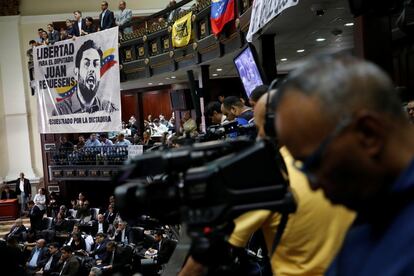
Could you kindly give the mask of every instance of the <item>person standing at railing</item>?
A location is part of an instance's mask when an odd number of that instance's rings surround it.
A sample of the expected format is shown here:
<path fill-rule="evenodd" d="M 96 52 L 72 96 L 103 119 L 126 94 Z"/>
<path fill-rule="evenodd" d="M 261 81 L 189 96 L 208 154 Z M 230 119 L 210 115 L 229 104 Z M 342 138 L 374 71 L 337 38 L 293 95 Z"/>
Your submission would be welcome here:
<path fill-rule="evenodd" d="M 125 34 L 131 34 L 133 31 L 131 24 L 132 16 L 132 10 L 126 8 L 126 2 L 124 1 L 120 1 L 119 6 L 119 11 L 115 13 L 115 22 L 117 26 L 119 26 L 120 33 L 121 32 Z"/>
<path fill-rule="evenodd" d="M 86 29 L 82 30 L 82 35 L 87 35 L 93 33 L 95 33 L 97 30 L 94 24 L 93 23 L 93 18 L 91 17 L 86 17 L 85 20 L 85 28 Z"/>
<path fill-rule="evenodd" d="M 164 18 L 169 22 L 172 22 L 176 20 L 180 11 L 180 8 L 177 8 L 173 10 L 166 14 Z M 175 0 L 170 0 L 170 1 L 166 8 L 174 7 L 177 4 Z"/>
<path fill-rule="evenodd" d="M 90 136 L 90 138 L 85 142 L 85 146 L 83 146 L 87 148 L 90 147 L 97 147 L 101 146 L 101 144 L 97 138 L 97 137 L 96 133 L 92 133 Z"/>
<path fill-rule="evenodd" d="M 108 138 L 106 134 L 104 133 L 100 135 L 100 139 L 101 143 L 102 146 L 107 147 L 113 146 L 113 142 L 109 139 Z"/>
<path fill-rule="evenodd" d="M 102 1 L 101 5 L 101 9 L 102 11 L 99 17 L 100 25 L 100 31 L 111 28 L 115 26 L 115 20 L 114 13 L 108 9 L 108 2 L 106 1 Z"/>
<path fill-rule="evenodd" d="M 81 11 L 78 10 L 73 12 L 75 21 L 73 24 L 73 36 L 81 36 L 82 30 L 84 30 L 86 25 L 85 21 L 82 17 L 82 15 Z"/>
<path fill-rule="evenodd" d="M 117 146 L 122 146 L 126 147 L 132 144 L 131 143 L 129 140 L 125 139 L 125 135 L 121 133 L 118 135 L 117 142 L 114 144 Z"/>
<path fill-rule="evenodd" d="M 48 41 L 50 44 L 54 44 L 56 42 L 60 40 L 59 32 L 53 28 L 55 27 L 51 23 L 47 25 L 48 35 Z"/>

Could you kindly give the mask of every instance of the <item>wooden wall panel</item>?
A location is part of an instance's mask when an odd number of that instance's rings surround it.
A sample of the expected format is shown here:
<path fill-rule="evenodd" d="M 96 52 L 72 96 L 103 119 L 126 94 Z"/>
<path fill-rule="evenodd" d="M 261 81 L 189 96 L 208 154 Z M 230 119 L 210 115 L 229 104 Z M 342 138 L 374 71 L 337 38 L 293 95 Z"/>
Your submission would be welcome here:
<path fill-rule="evenodd" d="M 161 114 L 162 114 L 168 119 L 170 118 L 172 113 L 172 109 L 170 97 L 170 90 L 162 90 L 156 91 L 146 92 L 142 94 L 142 114 L 145 119 L 150 115 L 152 115 L 153 120 Z"/>
<path fill-rule="evenodd" d="M 132 114 L 136 117 L 138 116 L 138 97 L 137 93 L 131 93 L 129 94 L 121 94 L 121 101 L 122 117 L 122 121 L 126 122 L 127 123 Z"/>

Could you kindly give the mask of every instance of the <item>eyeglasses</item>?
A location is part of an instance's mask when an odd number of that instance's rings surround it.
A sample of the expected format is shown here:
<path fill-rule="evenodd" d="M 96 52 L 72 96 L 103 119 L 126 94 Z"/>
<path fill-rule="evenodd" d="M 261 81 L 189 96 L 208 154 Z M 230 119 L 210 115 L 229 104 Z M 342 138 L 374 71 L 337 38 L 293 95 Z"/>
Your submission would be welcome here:
<path fill-rule="evenodd" d="M 346 127 L 347 127 L 351 124 L 352 120 L 351 116 L 348 116 L 341 119 L 333 131 L 328 135 L 325 138 L 320 144 L 304 161 L 296 160 L 293 161 L 293 166 L 297 169 L 302 172 L 308 177 L 310 181 L 316 180 L 314 173 L 319 166 L 320 166 L 322 162 L 322 158 L 327 148 L 339 134 L 344 131 Z"/>

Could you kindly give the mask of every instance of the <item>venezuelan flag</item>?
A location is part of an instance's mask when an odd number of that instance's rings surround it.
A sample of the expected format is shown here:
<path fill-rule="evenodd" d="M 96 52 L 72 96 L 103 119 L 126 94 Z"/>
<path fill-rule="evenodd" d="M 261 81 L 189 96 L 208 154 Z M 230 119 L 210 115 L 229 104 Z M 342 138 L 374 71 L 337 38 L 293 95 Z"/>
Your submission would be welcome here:
<path fill-rule="evenodd" d="M 226 24 L 234 19 L 235 15 L 234 8 L 234 0 L 212 0 L 211 3 L 211 14 L 210 18 L 212 30 L 215 35 L 217 35 L 221 32 L 225 25 Z"/>
<path fill-rule="evenodd" d="M 69 98 L 76 92 L 77 88 L 77 83 L 75 83 L 74 86 L 59 87 L 57 88 L 56 89 L 57 94 L 58 92 L 59 98 L 56 98 L 56 101 L 59 102 L 60 102 L 68 98 Z"/>
<path fill-rule="evenodd" d="M 115 58 L 114 54 L 115 48 L 110 48 L 106 50 L 105 50 L 103 54 L 103 58 L 102 59 L 100 72 L 101 76 L 102 77 L 110 68 L 116 64 Z"/>

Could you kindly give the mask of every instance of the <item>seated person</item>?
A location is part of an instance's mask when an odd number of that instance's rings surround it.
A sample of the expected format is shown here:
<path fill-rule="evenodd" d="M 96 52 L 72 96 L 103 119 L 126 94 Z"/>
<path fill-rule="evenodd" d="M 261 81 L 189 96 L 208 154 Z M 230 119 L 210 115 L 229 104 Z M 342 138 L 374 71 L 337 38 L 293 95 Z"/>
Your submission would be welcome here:
<path fill-rule="evenodd" d="M 197 128 L 197 124 L 195 120 L 191 118 L 191 115 L 189 111 L 187 111 L 186 113 L 185 111 L 181 124 L 181 132 L 186 136 L 194 137 L 197 136 L 198 133 Z"/>
<path fill-rule="evenodd" d="M 16 191 L 11 190 L 9 186 L 10 185 L 5 185 L 1 194 L 1 200 L 16 199 L 17 197 L 16 193 L 14 192 Z"/>
<path fill-rule="evenodd" d="M 133 233 L 125 221 L 119 221 L 118 224 L 118 226 L 115 231 L 113 238 L 115 242 L 127 244 L 131 242 L 133 242 Z"/>
<path fill-rule="evenodd" d="M 150 247 L 158 251 L 155 258 L 158 264 L 160 265 L 168 263 L 168 262 L 174 251 L 176 246 L 176 243 L 172 240 L 165 238 L 164 239 L 163 232 L 161 231 L 157 231 L 154 236 L 155 240 L 153 245 L 154 246 Z"/>
<path fill-rule="evenodd" d="M 75 206 L 76 214 L 76 218 L 81 220 L 82 221 L 87 220 L 88 216 L 89 218 L 88 222 L 89 221 L 91 216 L 89 205 L 89 203 L 86 199 L 85 201 L 79 201 L 77 205 Z"/>
<path fill-rule="evenodd" d="M 51 192 L 49 197 L 48 204 L 47 203 L 48 216 L 55 217 L 59 211 L 60 206 L 58 197 L 56 193 L 55 192 Z"/>
<path fill-rule="evenodd" d="M 107 253 L 106 246 L 109 241 L 104 233 L 98 233 L 95 238 L 95 243 L 93 249 L 88 255 L 96 260 L 101 260 L 101 261 L 106 258 Z"/>
<path fill-rule="evenodd" d="M 56 217 L 56 218 L 53 219 L 52 225 L 52 229 L 58 232 L 68 231 L 67 227 L 68 225 L 67 221 L 64 219 L 63 214 L 62 212 L 59 212 Z"/>
<path fill-rule="evenodd" d="M 154 122 L 153 132 L 153 136 L 161 136 L 165 133 L 168 132 L 168 127 L 160 123 L 159 119 L 154 119 L 153 124 Z"/>
<path fill-rule="evenodd" d="M 40 239 L 36 241 L 36 245 L 32 250 L 30 254 L 30 256 L 27 263 L 26 264 L 26 270 L 28 274 L 33 274 L 39 270 L 43 267 L 47 260 L 47 248 L 45 247 L 46 243 L 45 239 Z"/>
<path fill-rule="evenodd" d="M 98 233 L 107 233 L 109 227 L 109 223 L 105 220 L 105 218 L 103 214 L 98 214 L 98 219 L 97 221 L 93 221 L 92 224 L 91 234 L 94 236 Z"/>
<path fill-rule="evenodd" d="M 11 237 L 7 239 L 6 244 L 6 248 L 2 249 L 6 249 L 7 255 L 7 256 L 0 254 L 3 258 L 0 260 L 5 262 L 3 263 L 7 265 L 9 269 L 10 266 L 11 272 L 15 272 L 20 269 L 21 274 L 15 274 L 18 275 L 24 275 L 24 269 L 26 260 L 24 255 L 18 242 L 14 237 Z M 4 267 L 1 267 L 1 274 L 4 275 L 10 275 L 4 271 Z M 1 248 L 4 245 L 0 245 Z"/>
<path fill-rule="evenodd" d="M 86 251 L 86 243 L 83 237 L 82 237 L 80 232 L 74 232 L 76 233 L 72 233 L 72 240 L 70 244 L 69 245 L 72 249 L 73 252 L 84 251 Z"/>
<path fill-rule="evenodd" d="M 48 254 L 46 259 L 46 263 L 44 265 L 38 273 L 39 274 L 45 275 L 47 276 L 52 275 L 59 272 L 59 262 L 61 258 L 61 251 L 60 253 L 59 247 L 57 243 L 52 243 L 48 245 Z"/>
<path fill-rule="evenodd" d="M 72 254 L 73 252 L 70 246 L 65 246 L 61 248 L 61 256 L 60 263 L 62 263 L 62 265 L 60 271 L 58 275 L 73 276 L 79 275 L 78 274 L 80 267 L 80 265 L 78 259 Z"/>
<path fill-rule="evenodd" d="M 223 107 L 235 117 L 239 124 L 240 125 L 245 125 L 253 122 L 254 120 L 254 114 L 251 108 L 247 107 L 238 97 L 234 96 L 230 96 L 225 98 L 223 103 Z"/>
<path fill-rule="evenodd" d="M 17 241 L 22 242 L 25 240 L 25 235 L 27 231 L 26 227 L 24 226 L 21 218 L 17 218 L 19 219 L 16 219 L 8 234 L 7 234 L 3 237 L 7 240 L 9 238 L 15 238 Z"/>
<path fill-rule="evenodd" d="M 108 210 L 104 213 L 105 220 L 109 223 L 109 225 L 113 224 L 116 217 L 116 213 L 114 212 L 114 208 L 113 204 L 111 204 L 108 206 Z"/>
<path fill-rule="evenodd" d="M 143 134 L 143 140 L 141 142 L 142 145 L 146 146 L 150 146 L 154 145 L 154 141 L 151 139 L 151 135 L 150 132 L 146 131 L 144 131 Z"/>
<path fill-rule="evenodd" d="M 130 265 L 132 262 L 132 254 L 130 257 L 128 253 L 127 247 L 118 246 L 115 241 L 109 241 L 106 246 L 107 253 L 105 258 L 102 262 L 102 271 L 106 272 L 106 271 L 113 274 L 118 273 L 128 275 L 130 272 Z"/>
<path fill-rule="evenodd" d="M 80 229 L 80 225 L 79 224 L 75 224 L 73 227 L 73 230 L 69 239 L 64 244 L 70 246 L 73 240 L 72 234 L 77 233 L 79 233 L 85 242 L 86 252 L 90 252 L 91 250 L 91 246 L 94 242 L 93 243 L 93 239 L 91 236 L 81 232 Z"/>

